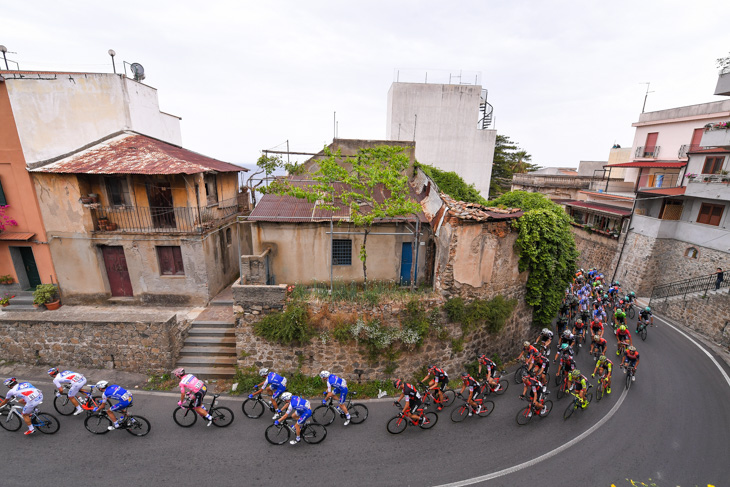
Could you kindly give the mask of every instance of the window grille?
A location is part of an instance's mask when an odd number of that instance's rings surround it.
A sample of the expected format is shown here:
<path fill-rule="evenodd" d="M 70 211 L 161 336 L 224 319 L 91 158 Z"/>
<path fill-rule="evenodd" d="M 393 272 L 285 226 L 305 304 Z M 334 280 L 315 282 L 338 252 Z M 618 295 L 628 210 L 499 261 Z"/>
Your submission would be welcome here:
<path fill-rule="evenodd" d="M 352 265 L 352 241 L 349 239 L 334 239 L 332 242 L 332 265 Z"/>

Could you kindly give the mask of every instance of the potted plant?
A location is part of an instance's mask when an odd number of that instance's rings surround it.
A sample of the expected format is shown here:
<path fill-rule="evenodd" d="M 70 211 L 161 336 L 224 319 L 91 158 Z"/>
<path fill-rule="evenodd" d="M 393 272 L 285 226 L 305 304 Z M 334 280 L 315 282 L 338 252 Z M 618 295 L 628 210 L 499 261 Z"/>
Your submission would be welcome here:
<path fill-rule="evenodd" d="M 105 231 L 109 221 L 107 217 L 102 217 L 98 219 L 98 222 L 99 230 L 104 231 Z"/>
<path fill-rule="evenodd" d="M 12 275 L 1 275 L 0 278 L 0 284 L 12 284 L 14 281 L 14 277 L 13 279 Z"/>
<path fill-rule="evenodd" d="M 33 303 L 37 306 L 45 305 L 47 309 L 52 310 L 56 309 L 61 306 L 57 287 L 53 284 L 39 284 L 33 293 Z"/>
<path fill-rule="evenodd" d="M 8 306 L 10 302 L 11 299 L 15 297 L 15 295 L 12 295 L 6 292 L 2 298 L 0 298 L 0 304 L 4 307 Z"/>

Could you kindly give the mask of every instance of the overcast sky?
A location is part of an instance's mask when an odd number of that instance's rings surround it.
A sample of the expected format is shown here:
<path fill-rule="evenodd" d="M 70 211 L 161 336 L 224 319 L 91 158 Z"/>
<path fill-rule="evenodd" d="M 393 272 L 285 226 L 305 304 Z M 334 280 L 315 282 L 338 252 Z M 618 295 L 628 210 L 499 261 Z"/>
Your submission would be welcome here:
<path fill-rule="evenodd" d="M 123 61 L 142 63 L 147 75 L 145 83 L 158 89 L 161 110 L 182 117 L 183 146 L 224 161 L 252 165 L 262 149 L 283 148 L 287 139 L 292 151 L 318 151 L 333 138 L 333 112 L 337 112 L 340 138 L 385 139 L 387 91 L 400 70 L 401 81 L 420 81 L 427 70 L 431 81 L 448 72 L 464 74 L 463 81 L 472 81 L 478 72 L 495 110 L 495 128 L 533 155 L 533 162 L 543 166 L 576 166 L 580 160 L 605 160 L 614 142 L 630 147 L 634 131 L 631 125 L 641 113 L 647 81 L 652 84 L 645 110 L 650 111 L 720 100 L 713 92 L 718 77 L 714 59 L 728 54 L 729 1 L 520 1 L 243 1 L 129 0 L 120 2 L 37 0 L 5 2 L 0 15 L 0 42 L 22 69 L 50 69 L 62 71 L 112 72 L 107 49 L 114 48 L 119 72 Z"/>

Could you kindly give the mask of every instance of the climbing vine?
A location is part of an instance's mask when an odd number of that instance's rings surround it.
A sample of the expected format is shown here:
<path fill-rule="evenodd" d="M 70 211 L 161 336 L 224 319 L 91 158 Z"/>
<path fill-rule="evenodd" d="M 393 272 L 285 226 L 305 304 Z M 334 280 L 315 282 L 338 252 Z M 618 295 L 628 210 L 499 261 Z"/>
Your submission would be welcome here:
<path fill-rule="evenodd" d="M 471 202 L 486 205 L 487 201 L 483 198 L 473 184 L 467 184 L 456 172 L 444 171 L 432 166 L 425 164 L 417 163 L 415 167 L 419 167 L 429 178 L 431 178 L 438 187 L 440 191 L 459 201 Z"/>
<path fill-rule="evenodd" d="M 521 191 L 512 191 L 490 202 L 490 206 L 501 206 L 521 208 L 525 212 L 523 216 L 513 221 L 513 226 L 520 232 L 516 244 L 520 254 L 519 265 L 520 272 L 529 271 L 526 298 L 527 304 L 534 307 L 533 322 L 536 326 L 544 326 L 550 324 L 557 312 L 566 287 L 571 282 L 576 266 L 578 254 L 570 225 L 571 217 L 559 206 L 541 194 Z"/>

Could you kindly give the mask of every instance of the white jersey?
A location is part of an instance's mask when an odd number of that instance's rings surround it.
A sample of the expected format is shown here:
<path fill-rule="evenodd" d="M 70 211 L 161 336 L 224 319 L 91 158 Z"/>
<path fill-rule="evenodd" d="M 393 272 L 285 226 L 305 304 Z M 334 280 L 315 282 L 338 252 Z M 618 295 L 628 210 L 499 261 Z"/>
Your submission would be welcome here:
<path fill-rule="evenodd" d="M 15 397 L 23 401 L 27 404 L 38 400 L 42 398 L 42 392 L 38 389 L 28 382 L 23 382 L 17 384 L 8 391 L 6 398 L 8 400 Z"/>
<path fill-rule="evenodd" d="M 85 377 L 81 374 L 72 371 L 66 370 L 56 375 L 56 376 L 53 380 L 54 385 L 58 388 L 62 387 L 63 384 L 72 384 L 85 383 L 86 381 Z"/>

